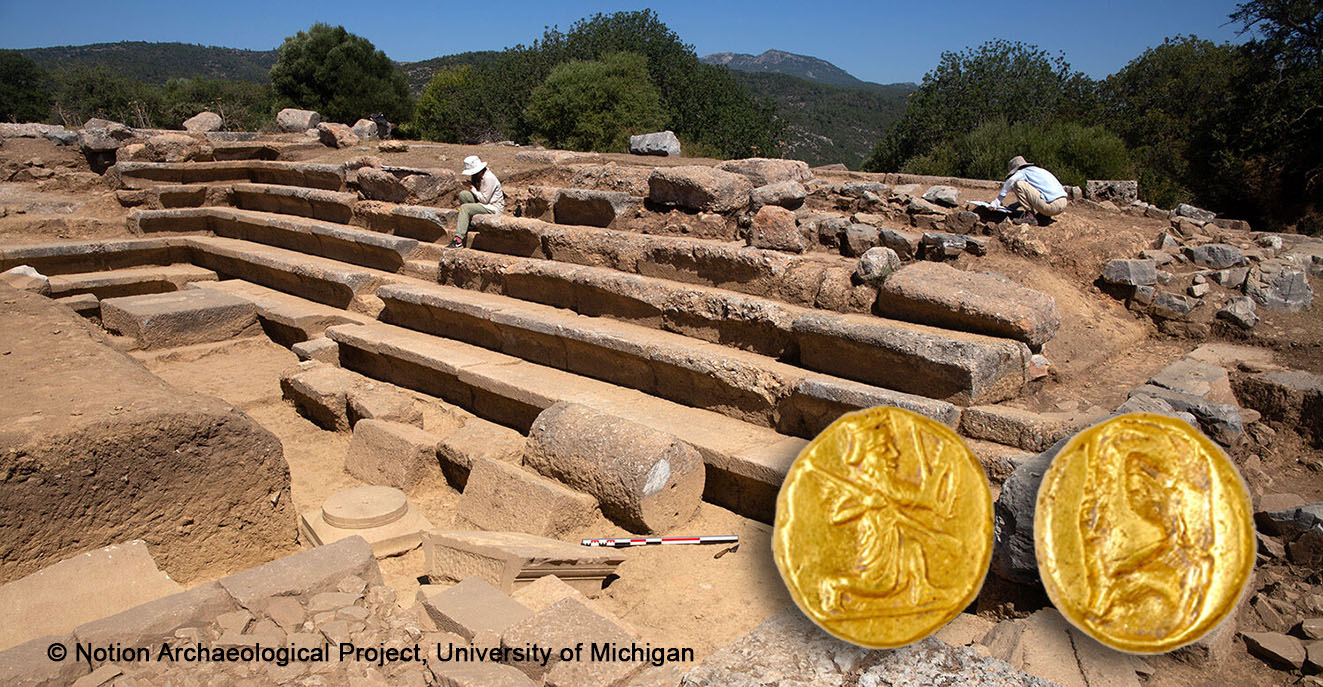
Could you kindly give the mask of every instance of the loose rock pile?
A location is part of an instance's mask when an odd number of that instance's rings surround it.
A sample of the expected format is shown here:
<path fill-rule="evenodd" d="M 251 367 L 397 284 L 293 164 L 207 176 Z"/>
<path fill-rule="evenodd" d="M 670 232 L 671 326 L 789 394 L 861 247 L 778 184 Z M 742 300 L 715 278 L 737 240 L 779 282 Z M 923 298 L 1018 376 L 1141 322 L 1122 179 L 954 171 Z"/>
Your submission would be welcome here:
<path fill-rule="evenodd" d="M 1214 321 L 1223 321 L 1247 331 L 1258 323 L 1257 308 L 1297 311 L 1311 306 L 1314 295 L 1306 276 L 1323 274 L 1323 241 L 1295 235 L 1248 232 L 1233 222 L 1218 223 L 1186 215 L 1202 214 L 1202 210 L 1177 208 L 1184 213 L 1171 219 L 1171 229 L 1161 234 L 1138 258 L 1115 259 L 1106 264 L 1098 284 L 1117 297 L 1125 299 L 1129 309 L 1152 318 L 1162 332 L 1193 336 L 1207 336 Z"/>

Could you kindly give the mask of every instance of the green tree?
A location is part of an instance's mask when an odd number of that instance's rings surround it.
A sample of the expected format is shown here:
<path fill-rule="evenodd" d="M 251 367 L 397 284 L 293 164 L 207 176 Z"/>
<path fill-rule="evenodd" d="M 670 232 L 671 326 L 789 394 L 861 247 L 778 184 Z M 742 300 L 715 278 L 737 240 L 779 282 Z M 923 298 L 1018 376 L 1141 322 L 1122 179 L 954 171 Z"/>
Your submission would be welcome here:
<path fill-rule="evenodd" d="M 440 70 L 433 75 L 417 102 L 412 125 L 412 133 L 427 139 L 454 143 L 476 143 L 501 139 L 501 132 L 494 126 L 491 105 L 477 71 L 472 65 L 457 65 Z"/>
<path fill-rule="evenodd" d="M 134 80 L 118 76 L 106 68 L 77 66 L 53 72 L 53 79 L 56 84 L 53 108 L 58 119 L 66 126 L 81 126 L 88 118 L 97 117 L 142 127 L 156 126 L 151 115 L 159 96 L 152 88 Z"/>
<path fill-rule="evenodd" d="M 584 151 L 623 152 L 631 134 L 650 132 L 664 127 L 666 123 L 657 89 L 650 83 L 646 60 L 642 55 L 621 52 L 608 55 L 600 61 L 568 61 L 554 67 L 545 81 L 532 91 L 524 115 L 534 135 L 545 138 L 552 146 Z"/>
<path fill-rule="evenodd" d="M 16 51 L 6 50 L 0 52 L 0 121 L 27 122 L 43 121 L 50 116 L 52 97 L 46 73 L 32 61 Z"/>
<path fill-rule="evenodd" d="M 1228 154 L 1219 170 L 1224 181 L 1218 191 L 1225 208 L 1274 226 L 1292 226 L 1306 233 L 1323 233 L 1323 0 L 1256 0 L 1239 4 L 1230 18 L 1241 25 L 1242 34 L 1253 36 L 1242 48 L 1248 67 L 1237 75 L 1235 93 L 1225 116 L 1236 125 L 1229 133 Z"/>
<path fill-rule="evenodd" d="M 351 123 L 376 111 L 384 112 L 391 121 L 403 121 L 409 117 L 412 105 L 405 76 L 389 59 L 368 40 L 348 32 L 342 27 L 316 23 L 307 30 L 286 38 L 280 47 L 277 61 L 271 70 L 272 85 L 280 102 L 317 111 L 327 120 Z"/>
<path fill-rule="evenodd" d="M 1123 138 L 1137 159 L 1141 194 L 1149 201 L 1168 208 L 1180 202 L 1209 204 L 1213 199 L 1212 189 L 1219 184 L 1217 170 L 1229 144 L 1227 103 L 1235 97 L 1237 75 L 1245 69 L 1244 58 L 1236 47 L 1187 36 L 1167 39 L 1162 45 L 1149 49 L 1102 82 L 1099 120 Z"/>
<path fill-rule="evenodd" d="M 1064 114 L 1090 110 L 1094 91 L 1089 79 L 1071 68 L 1061 55 L 1053 56 L 1037 47 L 998 39 L 964 52 L 944 52 L 936 68 L 926 74 L 920 86 L 911 96 L 904 115 L 888 131 L 863 166 L 866 171 L 893 171 L 902 167 L 908 159 L 928 153 L 943 142 L 991 121 L 1046 123 Z"/>
<path fill-rule="evenodd" d="M 159 95 L 158 100 L 160 109 L 157 113 L 160 125 L 169 128 L 181 128 L 184 121 L 202 111 L 212 111 L 222 116 L 224 128 L 228 130 L 257 131 L 270 124 L 273 114 L 273 95 L 270 85 L 251 82 L 198 78 L 179 78 L 168 81 L 158 89 Z"/>
<path fill-rule="evenodd" d="M 701 63 L 691 46 L 685 44 L 650 10 L 599 15 L 578 21 L 565 33 L 552 26 L 530 46 L 519 45 L 496 54 L 476 54 L 462 90 L 480 95 L 471 105 L 502 136 L 526 142 L 535 132 L 525 116 L 529 98 L 559 64 L 573 60 L 598 62 L 611 53 L 628 52 L 644 56 L 649 80 L 656 89 L 664 118 L 684 141 L 692 141 L 730 157 L 780 154 L 784 124 L 775 118 L 772 105 L 757 100 L 725 70 Z M 414 126 L 421 131 L 428 125 L 421 118 Z"/>

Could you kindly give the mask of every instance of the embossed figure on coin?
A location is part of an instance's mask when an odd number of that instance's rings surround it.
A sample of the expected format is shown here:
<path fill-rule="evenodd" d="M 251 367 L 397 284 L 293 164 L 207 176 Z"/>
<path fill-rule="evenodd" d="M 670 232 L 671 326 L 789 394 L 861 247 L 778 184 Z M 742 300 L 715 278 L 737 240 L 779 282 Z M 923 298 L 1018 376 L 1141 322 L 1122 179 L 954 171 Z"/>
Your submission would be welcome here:
<path fill-rule="evenodd" d="M 898 408 L 876 408 L 843 415 L 807 446 L 790 469 L 779 495 L 773 544 L 777 565 L 795 602 L 815 622 L 838 637 L 869 647 L 897 647 L 919 639 L 941 627 L 972 601 L 982 584 L 991 556 L 991 498 L 981 466 L 956 434 L 942 423 Z"/>
<path fill-rule="evenodd" d="M 1087 621 L 1103 626 L 1131 627 L 1154 620 L 1158 624 L 1150 629 L 1161 636 L 1181 631 L 1198 620 L 1214 564 L 1210 554 L 1214 539 L 1209 461 L 1191 438 L 1128 433 L 1114 437 L 1101 437 L 1085 450 L 1089 466 L 1079 518 L 1089 589 Z"/>
<path fill-rule="evenodd" d="M 1232 613 L 1252 571 L 1255 553 L 1252 508 L 1244 482 L 1223 450 L 1183 420 L 1159 415 L 1136 413 L 1112 418 L 1079 432 L 1057 454 L 1044 475 L 1037 497 L 1034 530 L 1038 569 L 1050 599 L 1066 619 L 1097 640 L 1116 649 L 1144 653 L 1166 652 L 1200 639 Z"/>
<path fill-rule="evenodd" d="M 898 428 L 893 421 L 878 426 L 878 432 L 852 436 L 844 463 L 852 469 L 850 476 L 837 475 L 827 469 L 810 464 L 811 475 L 823 478 L 824 498 L 832 503 L 830 523 L 842 527 L 854 527 L 859 548 L 858 574 L 838 576 L 821 581 L 823 605 L 827 612 L 838 611 L 848 617 L 913 614 L 950 601 L 957 590 L 934 583 L 928 571 L 928 549 L 939 549 L 943 556 L 957 555 L 960 541 L 938 529 L 951 517 L 954 501 L 951 467 L 936 461 L 925 452 L 919 434 L 910 427 Z"/>

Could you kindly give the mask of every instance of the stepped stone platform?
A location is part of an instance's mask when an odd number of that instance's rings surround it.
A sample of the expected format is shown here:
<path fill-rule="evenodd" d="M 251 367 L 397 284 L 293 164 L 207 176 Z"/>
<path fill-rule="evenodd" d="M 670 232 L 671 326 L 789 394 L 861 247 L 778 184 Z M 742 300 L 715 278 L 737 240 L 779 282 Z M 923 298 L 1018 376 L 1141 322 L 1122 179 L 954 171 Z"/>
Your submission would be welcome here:
<path fill-rule="evenodd" d="M 536 364 L 477 347 L 384 324 L 336 326 L 327 330 L 327 336 L 339 345 L 341 364 L 371 377 L 437 396 L 491 421 L 527 432 L 540 412 L 560 401 L 576 402 L 683 438 L 702 453 L 708 469 L 704 499 L 745 515 L 771 522 L 777 492 L 787 469 L 807 441 L 790 437 L 709 411 L 684 406 L 635 391 Z"/>
<path fill-rule="evenodd" d="M 182 237 L 154 237 L 100 241 L 60 242 L 33 245 L 0 247 L 0 271 L 27 264 L 44 275 L 54 275 L 97 272 L 149 265 L 166 265 L 192 262 L 192 250 Z"/>
<path fill-rule="evenodd" d="M 371 545 L 374 557 L 380 558 L 402 554 L 421 546 L 421 532 L 433 529 L 431 523 L 411 504 L 401 490 L 379 486 L 363 486 L 340 491 L 328 497 L 321 507 L 303 513 L 300 518 L 299 538 L 308 546 L 321 546 L 352 537 L 361 537 Z"/>
<path fill-rule="evenodd" d="M 345 172 L 343 166 L 335 165 L 254 160 L 168 163 L 146 162 L 117 162 L 107 172 L 114 184 L 126 188 L 144 188 L 164 183 L 183 184 L 209 184 L 219 182 L 245 182 L 307 187 L 335 191 L 343 190 L 345 182 Z"/>
<path fill-rule="evenodd" d="M 1019 395 L 1027 379 L 1031 353 L 1023 343 L 868 316 L 827 313 L 709 287 L 684 285 L 661 279 L 624 274 L 607 269 L 467 251 L 451 251 L 440 258 L 438 281 L 473 290 L 484 290 L 594 316 L 609 316 L 779 358 L 796 361 L 808 368 L 909 393 L 918 394 L 962 404 L 994 402 Z"/>
<path fill-rule="evenodd" d="M 134 267 L 83 273 L 50 276 L 51 297 L 62 297 L 80 294 L 92 294 L 101 299 L 178 291 L 195 282 L 215 281 L 219 278 L 214 271 L 184 263 L 170 265 Z"/>
<path fill-rule="evenodd" d="M 188 231 L 208 231 L 218 236 L 255 242 L 392 272 L 401 268 L 406 260 L 418 247 L 418 240 L 351 228 L 346 225 L 305 218 L 221 207 L 136 211 L 129 216 L 130 226 L 144 233 L 160 231 L 181 231 L 183 226 Z"/>
<path fill-rule="evenodd" d="M 92 546 L 104 546 L 138 536 L 148 543 L 164 569 L 177 579 L 187 579 L 212 566 L 254 564 L 269 550 L 286 545 L 293 535 L 294 518 L 289 505 L 289 475 L 279 439 L 245 415 L 218 399 L 175 389 L 105 342 L 105 336 L 71 311 L 43 297 L 0 286 L 0 350 L 0 372 L 8 381 L 7 402 L 0 405 L 0 425 L 8 429 L 0 438 L 0 471 L 27 476 L 0 484 L 0 516 L 7 524 L 1 540 L 0 580 L 10 580 Z"/>

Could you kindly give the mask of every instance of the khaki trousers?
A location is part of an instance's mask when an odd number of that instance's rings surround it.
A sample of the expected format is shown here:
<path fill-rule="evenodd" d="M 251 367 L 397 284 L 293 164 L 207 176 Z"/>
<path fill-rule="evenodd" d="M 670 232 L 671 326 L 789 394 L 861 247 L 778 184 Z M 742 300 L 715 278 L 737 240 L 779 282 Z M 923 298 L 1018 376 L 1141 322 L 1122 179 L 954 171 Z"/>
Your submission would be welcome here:
<path fill-rule="evenodd" d="M 1017 180 L 1008 194 L 1006 201 L 1017 200 L 1036 213 L 1050 217 L 1058 215 L 1066 209 L 1068 199 L 1064 196 L 1049 203 L 1045 202 L 1041 193 L 1025 179 Z M 1003 201 L 1004 206 L 1012 203 Z M 1010 196 L 1016 196 L 1012 200 Z"/>

